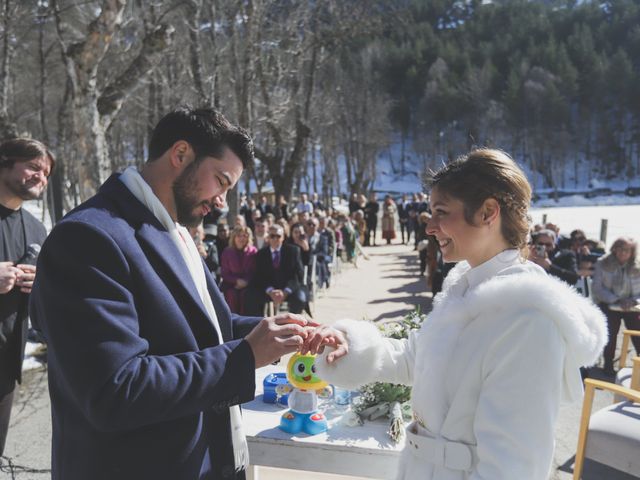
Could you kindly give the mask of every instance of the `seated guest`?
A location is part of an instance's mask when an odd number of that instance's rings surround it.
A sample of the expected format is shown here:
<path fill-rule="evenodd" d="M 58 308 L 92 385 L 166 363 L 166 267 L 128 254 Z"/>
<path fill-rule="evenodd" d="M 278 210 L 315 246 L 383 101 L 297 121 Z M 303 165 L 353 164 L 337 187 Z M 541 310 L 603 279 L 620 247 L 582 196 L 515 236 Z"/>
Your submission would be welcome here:
<path fill-rule="evenodd" d="M 342 231 L 337 227 L 336 222 L 332 217 L 326 217 L 326 230 L 333 234 L 334 239 L 335 243 L 335 252 L 336 258 L 341 258 L 343 249 L 343 242 Z"/>
<path fill-rule="evenodd" d="M 317 278 L 317 284 L 320 288 L 325 285 L 329 286 L 329 272 L 328 265 L 331 261 L 332 250 L 330 250 L 329 238 L 327 234 L 320 234 L 319 229 L 319 220 L 314 217 L 307 222 L 305 230 L 309 239 L 309 243 L 311 248 L 312 254 L 316 259 L 316 279 L 310 279 L 314 282 Z"/>
<path fill-rule="evenodd" d="M 638 310 L 636 309 L 640 295 L 640 263 L 637 258 L 637 244 L 633 239 L 626 237 L 621 237 L 614 242 L 609 253 L 603 256 L 595 265 L 592 287 L 594 298 L 607 318 L 609 337 L 603 352 L 604 362 L 604 372 L 611 376 L 615 375 L 613 364 L 618 333 L 623 319 L 627 329 L 640 330 L 640 320 Z M 637 354 L 640 354 L 640 337 L 631 337 Z"/>
<path fill-rule="evenodd" d="M 247 226 L 249 225 L 246 219 L 243 215 L 240 214 L 236 216 L 234 220 L 234 227 L 237 226 Z"/>
<path fill-rule="evenodd" d="M 268 213 L 263 216 L 267 221 L 268 227 L 270 227 L 274 224 L 276 220 L 275 215 L 271 213 Z"/>
<path fill-rule="evenodd" d="M 244 314 L 245 296 L 246 289 L 250 282 L 255 272 L 255 261 L 257 250 L 252 244 L 252 235 L 249 227 L 237 227 L 231 232 L 229 246 L 223 251 L 221 259 L 221 274 L 222 282 L 221 289 L 230 308 L 233 313 Z"/>
<path fill-rule="evenodd" d="M 286 241 L 290 236 L 290 227 L 288 223 L 284 218 L 280 218 L 273 223 L 279 225 L 283 228 L 284 232 L 284 237 Z M 272 225 L 274 224 L 270 225 L 269 224 L 269 229 Z"/>
<path fill-rule="evenodd" d="M 309 243 L 306 234 L 303 224 L 298 223 L 291 226 L 291 236 L 287 239 L 287 243 L 294 245 L 300 248 L 301 254 L 301 258 L 303 265 L 303 267 L 307 265 L 310 269 L 311 261 L 311 252 Z"/>
<path fill-rule="evenodd" d="M 279 225 L 274 225 L 269 230 L 269 246 L 260 250 L 256 258 L 256 270 L 248 296 L 247 307 L 248 313 L 259 316 L 263 314 L 265 304 L 269 301 L 273 301 L 276 307 L 287 300 L 290 313 L 301 313 L 307 302 L 307 294 L 303 284 L 303 267 L 301 259 L 300 249 L 295 246 L 284 243 L 284 229 Z"/>

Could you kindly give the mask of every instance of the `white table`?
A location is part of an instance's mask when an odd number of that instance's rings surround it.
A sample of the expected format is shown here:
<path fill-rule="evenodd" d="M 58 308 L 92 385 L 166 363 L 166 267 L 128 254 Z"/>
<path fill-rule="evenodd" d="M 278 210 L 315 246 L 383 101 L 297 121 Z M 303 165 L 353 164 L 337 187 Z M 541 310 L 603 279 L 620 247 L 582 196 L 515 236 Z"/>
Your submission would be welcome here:
<path fill-rule="evenodd" d="M 256 399 L 243 405 L 243 416 L 250 454 L 251 467 L 247 477 L 257 479 L 257 470 L 254 466 L 263 466 L 383 479 L 394 478 L 403 444 L 394 444 L 386 433 L 388 429 L 388 420 L 365 422 L 364 426 L 349 427 L 340 423 L 341 412 L 330 402 L 325 412 L 330 428 L 326 433 L 311 436 L 306 434 L 291 435 L 279 429 L 280 417 L 286 411 L 285 407 L 275 404 L 267 404 L 262 401 L 263 380 L 268 373 L 283 371 L 283 366 L 269 366 L 256 371 Z"/>

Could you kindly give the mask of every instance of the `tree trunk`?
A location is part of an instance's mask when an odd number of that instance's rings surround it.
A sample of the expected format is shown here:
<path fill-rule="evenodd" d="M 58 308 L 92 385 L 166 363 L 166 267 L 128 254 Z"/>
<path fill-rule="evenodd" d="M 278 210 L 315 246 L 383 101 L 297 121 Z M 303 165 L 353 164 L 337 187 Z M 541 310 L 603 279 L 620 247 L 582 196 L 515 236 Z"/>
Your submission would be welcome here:
<path fill-rule="evenodd" d="M 0 67 L 0 140 L 18 137 L 17 125 L 9 119 L 8 107 L 9 99 L 10 69 L 11 63 L 14 54 L 14 50 L 11 44 L 11 27 L 12 19 L 11 4 L 10 0 L 4 0 L 2 3 L 2 29 L 3 33 L 2 50 L 2 63 Z"/>

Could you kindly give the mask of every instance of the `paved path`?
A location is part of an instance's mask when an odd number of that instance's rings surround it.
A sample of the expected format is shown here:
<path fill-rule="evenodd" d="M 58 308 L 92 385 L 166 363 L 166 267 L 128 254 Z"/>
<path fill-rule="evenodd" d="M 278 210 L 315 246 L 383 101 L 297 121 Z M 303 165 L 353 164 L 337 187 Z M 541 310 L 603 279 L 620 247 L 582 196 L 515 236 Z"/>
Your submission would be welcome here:
<path fill-rule="evenodd" d="M 394 244 L 366 248 L 370 260 L 359 259 L 358 268 L 346 266 L 334 280 L 331 289 L 320 293 L 315 305 L 315 318 L 328 323 L 340 318 L 383 320 L 401 317 L 419 305 L 424 310 L 429 310 L 432 296 L 426 292 L 426 281 L 418 275 L 417 254 L 407 246 Z M 14 412 L 5 455 L 0 464 L 0 479 L 37 480 L 49 479 L 51 424 L 45 370 L 27 372 Z M 571 478 L 569 473 L 575 449 L 580 412 L 580 405 L 561 407 L 556 437 L 556 452 L 551 480 L 567 480 Z M 287 472 L 276 469 L 260 468 L 260 480 L 334 480 L 348 478 L 333 475 Z M 595 409 L 603 406 L 611 400 L 606 394 L 596 393 Z"/>

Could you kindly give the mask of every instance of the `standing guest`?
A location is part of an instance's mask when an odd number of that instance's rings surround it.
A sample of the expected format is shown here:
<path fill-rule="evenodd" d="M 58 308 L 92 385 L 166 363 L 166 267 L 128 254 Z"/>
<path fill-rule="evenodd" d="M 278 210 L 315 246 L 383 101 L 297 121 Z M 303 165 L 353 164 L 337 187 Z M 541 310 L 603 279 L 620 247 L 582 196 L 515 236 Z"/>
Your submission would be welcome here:
<path fill-rule="evenodd" d="M 415 240 L 415 233 L 417 225 L 418 205 L 419 205 L 418 198 L 417 194 L 412 194 L 412 201 L 408 202 L 406 206 L 407 220 L 406 226 L 407 230 L 407 245 L 410 242 L 409 237 L 411 233 L 414 233 L 414 242 Z"/>
<path fill-rule="evenodd" d="M 274 213 L 277 219 L 282 218 L 289 222 L 289 216 L 290 218 L 288 203 L 284 195 L 279 195 L 278 201 L 274 207 Z"/>
<path fill-rule="evenodd" d="M 260 210 L 256 208 L 256 209 L 252 211 L 251 216 L 251 221 L 247 222 L 247 226 L 252 230 L 255 228 L 255 224 L 258 220 L 262 219 L 262 215 L 261 210 Z"/>
<path fill-rule="evenodd" d="M 248 455 L 239 404 L 254 399 L 255 369 L 299 348 L 303 341 L 305 319 L 291 315 L 271 318 L 243 317 L 231 313 L 183 225 L 197 225 L 213 206 L 223 207 L 227 192 L 235 186 L 242 173 L 253 161 L 252 141 L 246 132 L 213 110 L 182 107 L 163 117 L 150 135 L 149 158 L 139 173 L 134 166 L 110 177 L 95 196 L 74 210 L 56 225 L 43 246 L 30 303 L 32 318 L 42 329 L 48 344 L 48 368 L 52 413 L 52 478 L 65 480 L 108 479 L 243 479 Z"/>
<path fill-rule="evenodd" d="M 218 251 L 216 242 L 218 230 L 218 226 L 210 224 L 208 225 L 204 225 L 204 235 L 203 242 L 205 246 L 207 254 L 205 258 L 205 263 L 213 275 L 218 278 L 220 263 L 220 258 L 221 256 Z"/>
<path fill-rule="evenodd" d="M 265 217 L 268 214 L 273 214 L 273 210 L 272 206 L 268 203 L 267 198 L 264 194 L 260 198 L 260 202 L 256 205 L 256 209 L 260 211 L 261 215 L 261 217 Z"/>
<path fill-rule="evenodd" d="M 229 226 L 225 223 L 219 223 L 217 229 L 216 236 L 214 240 L 218 257 L 218 265 L 222 264 L 221 263 L 221 257 L 224 250 L 229 244 Z"/>
<path fill-rule="evenodd" d="M 251 216 L 252 212 L 255 208 L 255 201 L 248 196 L 241 204 L 238 214 L 244 217 L 244 224 L 249 225 L 251 221 Z M 234 223 L 237 225 L 239 224 L 237 217 Z"/>
<path fill-rule="evenodd" d="M 39 198 L 46 186 L 55 162 L 53 156 L 43 144 L 35 140 L 23 138 L 18 138 L 4 142 L 0 147 L 0 455 L 3 455 L 8 429 L 16 382 L 21 383 L 22 363 L 27 336 L 28 299 L 36 272 L 35 261 L 40 248 L 46 237 L 46 230 L 39 221 L 22 207 L 24 201 Z"/>
<path fill-rule="evenodd" d="M 341 233 L 343 247 L 345 255 L 346 261 L 353 262 L 355 258 L 357 235 L 352 223 L 350 219 L 345 214 L 340 214 L 338 217 L 338 229 Z"/>
<path fill-rule="evenodd" d="M 420 263 L 420 276 L 424 276 L 427 269 L 428 254 L 432 252 L 433 248 L 429 249 L 430 237 L 433 238 L 432 236 L 428 235 L 426 231 L 430 217 L 429 213 L 423 212 L 418 215 L 418 226 L 415 233 L 415 236 L 418 247 L 418 251 Z"/>
<path fill-rule="evenodd" d="M 366 233 L 367 228 L 364 214 L 363 210 L 359 209 L 359 210 L 355 211 L 353 215 L 353 221 L 356 232 L 356 238 L 361 245 L 364 240 Z"/>
<path fill-rule="evenodd" d="M 256 222 L 254 227 L 255 231 L 255 245 L 258 250 L 262 248 L 266 245 L 268 228 L 269 228 L 268 223 L 266 219 L 261 219 Z"/>
<path fill-rule="evenodd" d="M 257 249 L 252 243 L 252 237 L 251 230 L 247 227 L 237 227 L 231 232 L 230 239 L 230 244 L 222 254 L 221 271 L 222 284 L 221 289 L 232 313 L 244 314 L 245 296 L 246 289 L 253 277 L 255 270 L 255 257 L 257 253 Z"/>
<path fill-rule="evenodd" d="M 358 194 L 354 192 L 351 195 L 348 205 L 349 212 L 349 216 L 350 216 L 356 211 L 360 209 Z"/>
<path fill-rule="evenodd" d="M 429 206 L 428 202 L 427 197 L 423 192 L 418 192 L 417 195 L 417 205 L 416 209 L 418 214 L 425 212 L 429 212 Z"/>
<path fill-rule="evenodd" d="M 387 244 L 390 244 L 392 240 L 396 238 L 395 224 L 396 222 L 396 215 L 397 209 L 395 203 L 391 197 L 388 194 L 385 198 L 382 209 L 382 238 L 386 240 Z"/>
<path fill-rule="evenodd" d="M 364 241 L 364 246 L 376 245 L 376 232 L 378 220 L 379 205 L 377 201 L 375 192 L 372 192 L 369 200 L 366 204 L 364 210 L 367 229 Z"/>
<path fill-rule="evenodd" d="M 303 213 L 309 214 L 313 213 L 314 209 L 314 207 L 312 203 L 308 200 L 308 197 L 306 193 L 302 193 L 301 198 L 299 202 L 296 207 L 297 212 L 300 214 L 305 214 Z"/>
<path fill-rule="evenodd" d="M 590 301 L 524 258 L 529 228 L 528 213 L 532 190 L 522 171 L 504 152 L 481 148 L 443 167 L 431 178 L 431 216 L 427 233 L 436 237 L 446 261 L 460 262 L 450 273 L 423 327 L 403 340 L 383 338 L 375 324 L 348 320 L 321 327 L 308 337 L 303 352 L 317 353 L 325 339 L 337 344 L 337 349 L 327 348 L 316 362 L 317 374 L 326 381 L 348 388 L 375 381 L 413 385 L 411 400 L 414 421 L 406 428 L 407 443 L 399 463 L 398 479 L 504 479 L 537 480 L 548 478 L 553 458 L 555 424 L 561 400 L 580 401 L 583 391 L 579 367 L 595 363 L 606 340 L 605 316 Z"/>
<path fill-rule="evenodd" d="M 313 205 L 314 209 L 314 211 L 318 211 L 318 210 L 322 211 L 326 210 L 325 206 L 324 205 L 320 199 L 318 194 L 319 193 L 315 192 L 312 194 L 312 198 L 311 201 Z"/>
<path fill-rule="evenodd" d="M 406 194 L 403 194 L 399 203 L 397 207 L 398 209 L 399 224 L 401 233 L 401 239 L 403 244 L 408 243 L 409 239 L 410 232 L 408 228 L 407 224 L 409 217 L 408 209 L 407 208 L 409 204 Z M 407 237 L 405 242 L 405 230 L 407 233 Z"/>
<path fill-rule="evenodd" d="M 603 351 L 604 363 L 604 372 L 610 376 L 616 375 L 613 365 L 618 333 L 623 319 L 628 329 L 640 330 L 639 312 L 637 308 L 640 291 L 640 263 L 637 257 L 637 242 L 629 237 L 621 237 L 614 242 L 609 253 L 598 260 L 595 266 L 592 287 L 593 295 L 607 318 L 609 336 L 607 344 Z M 632 337 L 632 341 L 636 351 L 640 356 L 640 337 Z"/>
<path fill-rule="evenodd" d="M 206 246 L 203 241 L 205 233 L 202 224 L 197 224 L 199 225 L 186 227 L 193 241 L 200 256 L 204 259 L 207 257 L 207 251 Z"/>

